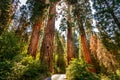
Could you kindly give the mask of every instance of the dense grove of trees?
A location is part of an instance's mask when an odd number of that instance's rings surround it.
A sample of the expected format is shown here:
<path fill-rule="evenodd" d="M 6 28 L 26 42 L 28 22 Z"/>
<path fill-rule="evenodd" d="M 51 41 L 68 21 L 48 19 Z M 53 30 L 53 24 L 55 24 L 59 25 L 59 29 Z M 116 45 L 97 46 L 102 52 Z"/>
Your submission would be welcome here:
<path fill-rule="evenodd" d="M 66 74 L 68 80 L 120 80 L 120 0 L 27 0 L 25 5 L 20 5 L 22 0 L 1 0 L 0 3 L 0 80 L 42 80 L 51 75 L 55 73 L 62 73 Z M 95 22 L 97 23 L 93 23 L 93 19 Z M 95 11 L 93 15 L 93 10 Z"/>

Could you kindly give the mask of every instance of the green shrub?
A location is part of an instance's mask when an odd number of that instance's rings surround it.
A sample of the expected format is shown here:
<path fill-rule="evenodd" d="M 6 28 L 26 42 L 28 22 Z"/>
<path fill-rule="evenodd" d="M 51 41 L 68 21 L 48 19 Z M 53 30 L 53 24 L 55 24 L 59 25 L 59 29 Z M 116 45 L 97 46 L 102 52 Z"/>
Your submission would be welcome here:
<path fill-rule="evenodd" d="M 109 75 L 107 76 L 112 80 L 120 80 L 120 69 L 118 69 L 117 68 L 116 73 L 112 73 Z"/>
<path fill-rule="evenodd" d="M 8 75 L 10 74 L 12 70 L 11 71 L 12 65 L 10 62 L 11 61 L 3 61 L 5 62 L 1 61 L 0 62 L 0 80 L 7 80 Z"/>
<path fill-rule="evenodd" d="M 70 63 L 70 64 L 67 69 L 66 73 L 68 80 L 99 80 L 99 78 L 100 77 L 96 76 L 96 74 L 91 73 L 86 70 L 87 65 L 81 60 L 75 59 L 73 59 Z"/>
<path fill-rule="evenodd" d="M 30 56 L 31 55 L 26 54 L 27 52 L 27 48 L 28 48 L 26 43 L 23 43 L 20 38 L 16 36 L 14 32 L 7 32 L 1 36 L 0 37 L 0 80 L 41 80 L 45 77 L 49 75 L 49 72 L 45 66 L 41 65 L 39 59 L 35 59 Z"/>
<path fill-rule="evenodd" d="M 20 53 L 22 52 L 24 44 L 23 46 L 23 44 L 20 40 L 20 38 L 16 36 L 14 32 L 7 32 L 1 36 L 0 37 L 0 61 L 7 60 L 5 59 L 10 60 L 12 60 L 14 57 L 15 56 Z"/>
<path fill-rule="evenodd" d="M 28 80 L 41 80 L 41 78 L 43 78 L 49 75 L 49 73 L 47 67 L 41 64 L 39 60 L 35 61 L 33 61 L 33 63 L 29 65 L 28 65 L 27 69 L 23 74 L 20 79 L 21 80 L 21 79 Z"/>
<path fill-rule="evenodd" d="M 105 75 L 107 74 L 101 74 L 103 73 L 99 74 L 101 79 L 102 80 L 120 80 L 120 76 L 116 75 L 118 74 L 113 73 L 108 75 L 109 74 Z"/>
<path fill-rule="evenodd" d="M 39 59 L 35 59 L 31 56 L 26 54 L 27 53 L 22 53 L 24 54 L 20 54 L 15 57 L 14 56 L 13 63 L 15 65 L 12 66 L 12 70 L 10 75 L 8 76 L 8 80 L 41 80 L 50 74 L 49 73 L 49 72 L 45 66 L 41 64 L 40 63 Z"/>
<path fill-rule="evenodd" d="M 66 66 L 64 56 L 63 54 L 55 54 L 54 61 L 55 61 L 54 64 L 54 73 L 59 74 L 57 73 L 64 74 L 66 72 L 65 68 Z"/>
<path fill-rule="evenodd" d="M 0 36 L 0 80 L 7 80 L 9 75 L 10 73 L 11 75 L 13 65 L 13 61 L 12 61 L 15 56 L 21 53 L 23 49 L 23 45 L 19 38 L 16 36 L 14 32 L 8 32 L 4 33 L 4 34 Z"/>

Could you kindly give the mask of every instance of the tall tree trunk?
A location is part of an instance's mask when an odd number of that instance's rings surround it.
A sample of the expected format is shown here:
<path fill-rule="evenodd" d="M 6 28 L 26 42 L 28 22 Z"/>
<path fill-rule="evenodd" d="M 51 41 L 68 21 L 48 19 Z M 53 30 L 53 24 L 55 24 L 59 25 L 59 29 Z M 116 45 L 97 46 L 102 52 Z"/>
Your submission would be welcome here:
<path fill-rule="evenodd" d="M 51 72 L 53 72 L 53 58 L 54 44 L 54 39 L 55 25 L 55 20 L 56 8 L 56 4 L 52 4 L 54 5 L 50 6 L 49 15 L 47 25 L 44 30 L 44 36 L 41 48 L 40 53 L 40 57 L 41 63 L 46 65 L 50 71 Z"/>
<path fill-rule="evenodd" d="M 84 53 L 83 55 L 86 62 L 87 63 L 93 65 L 93 63 L 91 58 L 90 51 L 88 47 L 87 40 L 84 32 L 84 28 L 83 30 L 82 33 L 80 29 L 81 34 L 80 32 L 80 34 L 81 42 Z M 90 71 L 95 72 L 96 72 L 95 68 L 89 68 Z"/>
<path fill-rule="evenodd" d="M 28 49 L 28 54 L 30 54 L 34 57 L 36 57 L 36 52 L 38 47 L 39 37 L 39 33 L 42 26 L 42 21 L 38 21 L 34 23 L 31 37 L 30 42 Z"/>
<path fill-rule="evenodd" d="M 26 53 L 31 54 L 34 58 L 36 57 L 36 53 L 38 48 L 39 36 L 41 36 L 39 35 L 40 29 L 42 28 L 43 25 L 43 20 L 45 16 L 44 16 L 44 10 L 42 15 L 39 15 L 39 17 L 40 19 L 39 20 L 36 20 L 34 21 L 33 29 L 32 29 L 32 35 L 31 35 L 30 44 L 29 43 L 28 52 Z M 41 0 L 40 2 L 42 2 L 45 6 L 46 0 Z M 43 10 L 46 8 L 44 7 Z M 42 10 L 42 9 L 41 9 Z M 42 11 L 41 12 L 42 12 Z"/>
<path fill-rule="evenodd" d="M 93 65 L 92 58 L 91 59 L 90 51 L 88 47 L 87 38 L 86 40 L 86 35 L 83 24 L 81 23 L 83 23 L 81 17 L 80 18 L 80 13 L 78 11 L 77 16 L 78 20 L 80 24 L 79 23 L 80 26 L 79 27 L 80 33 L 81 43 L 83 50 L 83 56 L 86 62 L 87 63 Z M 88 70 L 92 72 L 96 72 L 96 68 L 95 70 L 94 65 L 93 67 L 89 68 L 91 67 L 88 67 Z"/>
<path fill-rule="evenodd" d="M 68 25 L 67 23 L 68 27 L 67 32 L 68 30 L 67 37 L 67 60 L 68 66 L 70 61 L 70 60 L 75 57 L 74 52 L 74 46 L 73 39 L 72 35 L 73 37 L 72 28 L 70 24 L 71 20 L 70 13 L 70 5 L 68 3 Z"/>
<path fill-rule="evenodd" d="M 114 20 L 114 21 L 120 30 L 120 23 L 118 19 L 115 15 L 112 9 L 110 12 L 110 13 Z M 105 0 L 105 4 L 106 4 L 108 9 L 110 9 L 110 6 L 108 2 L 106 1 L 108 0 Z"/>
<path fill-rule="evenodd" d="M 75 54 L 74 56 L 74 47 L 72 34 L 72 27 L 68 26 L 67 41 L 67 58 L 68 66 L 70 61 L 72 58 L 74 58 Z"/>

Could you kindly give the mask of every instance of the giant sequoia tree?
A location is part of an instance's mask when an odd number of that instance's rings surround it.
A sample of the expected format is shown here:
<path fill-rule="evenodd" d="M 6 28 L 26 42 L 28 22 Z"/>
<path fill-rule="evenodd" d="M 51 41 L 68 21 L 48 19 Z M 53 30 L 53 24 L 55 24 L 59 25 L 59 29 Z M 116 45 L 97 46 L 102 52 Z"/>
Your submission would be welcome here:
<path fill-rule="evenodd" d="M 67 19 L 68 17 L 67 26 L 67 62 L 69 65 L 70 60 L 75 57 L 74 47 L 73 38 L 73 32 L 71 22 L 71 7 L 69 3 L 68 4 L 68 15 Z"/>
<path fill-rule="evenodd" d="M 78 23 L 80 33 L 81 45 L 83 49 L 82 48 L 83 52 L 83 56 L 86 62 L 87 63 L 93 65 L 93 61 L 92 60 L 90 51 L 88 46 L 88 42 L 86 36 L 85 28 L 91 29 L 90 28 L 92 27 L 88 27 L 92 24 L 90 22 L 91 18 L 91 15 L 90 17 L 91 13 L 91 10 L 89 4 L 90 4 L 89 1 L 85 0 L 81 0 L 80 2 L 82 3 L 77 3 L 77 0 L 76 3 L 73 5 L 78 7 L 76 8 L 75 8 L 74 12 L 74 16 L 75 16 Z M 89 71 L 96 72 L 95 68 L 94 67 L 88 70 L 91 70 Z M 73 4 L 72 1 L 71 4 Z"/>
<path fill-rule="evenodd" d="M 30 54 L 34 57 L 36 57 L 37 48 L 38 48 L 39 37 L 40 29 L 41 29 L 43 25 L 42 24 L 44 20 L 43 21 L 44 15 L 44 9 L 46 8 L 45 1 L 45 0 L 40 1 L 38 0 L 34 0 L 36 1 L 32 0 L 27 2 L 29 9 L 30 7 L 31 17 L 32 24 L 33 26 L 32 33 L 29 46 L 28 49 L 28 54 Z"/>
<path fill-rule="evenodd" d="M 106 48 L 103 44 L 101 40 L 101 39 L 98 38 L 97 35 L 92 34 L 90 38 L 90 47 L 91 51 L 95 58 L 98 62 L 100 67 L 100 71 L 103 72 L 109 72 L 109 73 L 113 71 L 115 72 L 116 70 L 119 66 L 119 64 L 117 60 L 115 55 L 108 50 Z"/>
<path fill-rule="evenodd" d="M 117 68 L 119 64 L 117 63 L 119 63 L 117 59 L 118 59 L 117 56 L 119 55 L 119 51 L 120 47 L 119 48 L 120 43 L 120 41 L 119 43 L 120 37 L 117 35 L 120 35 L 120 19 L 119 21 L 120 17 L 119 18 L 120 6 L 119 8 L 120 3 L 119 0 L 92 0 L 93 2 L 93 6 L 96 11 L 95 10 L 94 18 L 95 18 L 97 23 L 96 27 L 97 27 L 99 31 L 98 34 L 99 37 L 94 36 L 96 35 L 91 35 L 90 43 L 91 51 L 97 60 L 100 66 L 104 67 L 104 71 L 108 71 L 108 72 L 112 71 L 116 71 Z M 98 44 L 95 44 L 96 43 Z"/>
<path fill-rule="evenodd" d="M 44 29 L 44 35 L 42 44 L 40 52 L 40 57 L 41 63 L 46 65 L 52 73 L 53 71 L 53 58 L 54 44 L 54 40 L 55 26 L 55 21 L 56 7 L 56 2 L 51 2 L 50 5 L 49 10 L 49 14 L 47 24 Z"/>

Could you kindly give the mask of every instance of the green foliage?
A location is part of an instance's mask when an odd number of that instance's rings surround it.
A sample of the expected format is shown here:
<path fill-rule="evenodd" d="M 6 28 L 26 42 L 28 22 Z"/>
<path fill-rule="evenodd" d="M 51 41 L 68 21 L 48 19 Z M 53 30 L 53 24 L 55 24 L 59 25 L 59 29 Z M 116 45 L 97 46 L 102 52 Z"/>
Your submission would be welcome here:
<path fill-rule="evenodd" d="M 0 60 L 2 61 L 3 60 L 7 60 L 5 59 L 10 60 L 12 60 L 14 57 L 15 56 L 20 53 L 22 52 L 23 48 L 23 44 L 20 40 L 19 37 L 16 36 L 14 32 L 8 32 L 4 33 L 1 37 L 0 35 Z"/>
<path fill-rule="evenodd" d="M 9 74 L 11 73 L 13 64 L 12 61 L 15 56 L 22 52 L 23 48 L 23 44 L 21 43 L 19 38 L 17 36 L 16 37 L 14 32 L 13 32 L 8 32 L 4 33 L 4 34 L 0 36 L 0 79 L 2 80 L 6 80 Z"/>
<path fill-rule="evenodd" d="M 86 70 L 86 69 L 88 65 L 84 63 L 86 62 L 82 61 L 84 60 L 74 59 L 70 62 L 70 64 L 67 69 L 66 75 L 67 75 L 68 80 L 99 80 L 99 77 L 97 75 L 90 72 Z"/>
<path fill-rule="evenodd" d="M 8 74 L 12 72 L 11 71 L 12 65 L 10 61 L 0 61 L 0 80 L 7 80 L 8 75 L 10 75 Z"/>
<path fill-rule="evenodd" d="M 120 69 L 118 69 L 117 68 L 116 73 L 112 73 L 107 76 L 112 80 L 120 80 Z"/>
<path fill-rule="evenodd" d="M 74 29 L 74 35 L 73 33 L 74 37 L 73 35 L 74 39 L 73 37 L 74 42 L 74 46 L 75 54 L 75 58 L 79 58 L 79 42 L 78 33 L 76 33 L 77 29 Z"/>
<path fill-rule="evenodd" d="M 16 13 L 14 14 L 13 21 L 12 21 L 12 25 L 11 25 L 13 29 L 15 29 L 15 33 L 16 33 L 16 35 L 18 35 L 21 39 L 22 40 L 26 42 L 28 41 L 29 33 L 28 33 L 28 28 L 29 28 L 30 24 L 29 20 L 28 20 L 28 15 L 29 15 L 28 10 L 26 5 L 21 6 L 19 9 L 16 11 Z M 19 23 L 19 24 L 18 24 Z M 15 28 L 16 28 L 16 29 Z"/>
<path fill-rule="evenodd" d="M 65 68 L 66 66 L 65 61 L 65 57 L 64 59 L 65 55 L 63 43 L 61 39 L 63 37 L 61 37 L 59 32 L 57 30 L 55 36 L 56 36 L 55 39 L 55 44 L 56 42 L 55 47 L 54 60 L 55 64 L 54 62 L 55 66 L 54 65 L 55 70 L 55 73 L 65 73 Z"/>
<path fill-rule="evenodd" d="M 55 73 L 65 73 L 66 70 L 65 69 L 66 66 L 64 57 L 63 53 L 62 55 L 58 54 L 55 54 L 55 64 L 54 69 L 55 67 Z"/>
<path fill-rule="evenodd" d="M 120 69 L 119 69 L 115 71 L 117 72 L 116 73 L 106 74 L 101 74 L 103 73 L 99 74 L 101 79 L 102 80 L 120 80 Z"/>
<path fill-rule="evenodd" d="M 20 40 L 15 34 L 14 32 L 8 32 L 4 33 L 1 37 L 0 35 L 0 58 L 1 62 L 3 60 L 12 60 L 14 57 L 15 56 L 20 53 L 22 52 L 23 48 L 23 44 Z"/>
<path fill-rule="evenodd" d="M 42 65 L 39 60 L 33 60 L 32 63 L 27 66 L 27 68 L 22 75 L 20 79 L 21 80 L 21 79 L 28 80 L 40 80 L 46 77 L 47 76 L 51 75 L 50 74 L 46 66 Z"/>
<path fill-rule="evenodd" d="M 47 76 L 51 75 L 50 74 L 46 67 L 47 66 L 42 65 L 39 60 L 40 59 L 34 59 L 30 56 L 26 55 L 28 54 L 23 53 L 21 54 L 20 54 L 15 57 L 14 56 L 14 60 L 13 58 L 11 65 L 12 63 L 11 71 L 7 77 L 8 80 L 41 80 Z"/>
<path fill-rule="evenodd" d="M 0 36 L 2 33 L 3 32 L 8 29 L 8 25 L 9 26 L 12 14 L 12 5 L 11 0 L 0 0 Z"/>
<path fill-rule="evenodd" d="M 118 24 L 120 24 L 119 18 L 120 20 L 120 13 L 119 15 L 120 11 L 119 8 L 120 2 L 117 0 L 92 0 L 93 2 L 93 6 L 96 12 L 95 12 L 94 16 L 98 23 L 97 22 L 97 27 L 99 30 L 100 35 L 103 40 L 102 39 L 103 43 L 107 49 L 114 53 L 119 53 L 116 51 L 120 50 L 120 45 L 119 47 L 120 43 L 120 36 L 119 38 L 120 33 L 119 28 L 120 28 Z M 119 21 L 116 21 L 117 20 Z"/>
<path fill-rule="evenodd" d="M 108 76 L 110 79 L 111 80 L 120 80 L 120 76 L 119 76 L 115 74 L 110 74 L 112 75 Z"/>
<path fill-rule="evenodd" d="M 77 2 L 77 0 L 66 0 L 71 4 L 76 4 Z"/>
<path fill-rule="evenodd" d="M 22 42 L 22 40 L 18 37 L 16 36 L 14 32 L 7 32 L 1 36 L 0 37 L 0 46 L 1 44 L 0 49 L 0 80 L 41 80 L 50 74 L 49 73 L 49 72 L 45 66 L 41 65 L 38 58 L 36 59 L 32 58 L 32 57 L 27 55 L 26 52 L 27 54 L 27 44 Z"/>
<path fill-rule="evenodd" d="M 61 0 L 59 0 L 50 0 L 50 2 L 57 2 Z"/>
<path fill-rule="evenodd" d="M 40 63 L 39 59 L 34 60 L 32 57 L 27 55 L 28 54 L 22 53 L 24 54 L 20 54 L 16 56 L 15 56 L 13 60 L 9 61 L 0 62 L 0 80 L 41 80 L 50 75 L 49 71 L 47 70 L 46 66 L 45 66 L 41 64 Z"/>
<path fill-rule="evenodd" d="M 45 1 L 37 0 L 28 0 L 27 3 L 27 7 L 28 5 L 29 12 L 31 16 L 31 21 L 34 21 L 42 19 L 41 18 L 41 16 L 45 15 L 44 14 L 44 11 L 45 9 L 48 5 L 43 2 Z"/>

